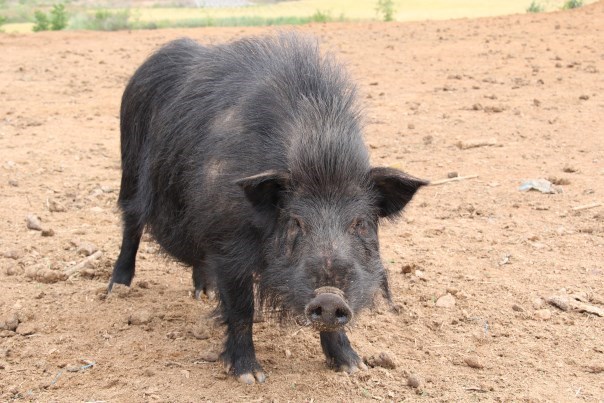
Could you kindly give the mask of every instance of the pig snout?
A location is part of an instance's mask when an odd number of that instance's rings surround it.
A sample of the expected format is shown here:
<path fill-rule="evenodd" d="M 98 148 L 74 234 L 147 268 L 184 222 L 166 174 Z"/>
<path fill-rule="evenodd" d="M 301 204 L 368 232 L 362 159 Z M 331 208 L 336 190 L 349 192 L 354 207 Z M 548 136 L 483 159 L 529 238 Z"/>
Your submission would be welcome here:
<path fill-rule="evenodd" d="M 320 289 L 315 291 L 316 297 L 309 302 L 305 309 L 305 314 L 312 326 L 321 331 L 331 331 L 339 329 L 348 323 L 352 319 L 353 315 L 352 311 L 342 296 L 342 292 L 336 289 L 338 292 L 329 291 L 321 293 Z"/>

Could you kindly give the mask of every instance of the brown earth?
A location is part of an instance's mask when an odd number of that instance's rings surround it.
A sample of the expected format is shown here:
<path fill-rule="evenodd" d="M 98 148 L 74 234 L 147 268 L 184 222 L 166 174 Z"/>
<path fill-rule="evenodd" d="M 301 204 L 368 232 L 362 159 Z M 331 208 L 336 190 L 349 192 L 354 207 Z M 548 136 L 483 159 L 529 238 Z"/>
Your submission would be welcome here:
<path fill-rule="evenodd" d="M 366 110 L 367 136 L 374 164 L 396 166 L 425 179 L 440 180 L 452 173 L 479 177 L 424 188 L 409 206 L 402 221 L 384 226 L 381 236 L 383 258 L 389 269 L 398 313 L 383 305 L 361 317 L 349 332 L 354 346 L 365 358 L 385 353 L 393 359 L 396 368 L 375 367 L 353 375 L 331 372 L 324 363 L 317 335 L 308 329 L 263 322 L 255 325 L 256 352 L 269 377 L 265 385 L 246 386 L 226 377 L 221 363 L 212 362 L 222 343 L 222 330 L 206 320 L 214 304 L 191 298 L 190 270 L 164 256 L 149 238 L 142 243 L 134 287 L 105 298 L 104 290 L 121 241 L 119 213 L 115 207 L 120 178 L 118 108 L 125 81 L 155 47 L 173 38 L 187 35 L 208 45 L 270 30 L 262 28 L 202 29 L 107 33 L 69 32 L 0 36 L 0 177 L 0 400 L 75 401 L 326 401 L 418 400 L 457 401 L 604 401 L 604 320 L 595 309 L 604 309 L 604 206 L 572 210 L 576 207 L 604 201 L 604 2 L 574 11 L 471 20 L 433 22 L 312 25 L 304 28 L 345 61 L 358 83 Z M 554 178 L 562 193 L 519 192 L 518 187 L 524 179 Z M 560 309 L 544 301 L 555 294 L 594 307 L 594 313 Z M 66 273 L 96 247 L 103 254 L 65 281 Z M 37 213 L 48 236 L 26 227 L 26 216 Z M 456 305 L 446 308 L 435 302 L 448 291 Z M 473 140 L 496 144 L 464 148 Z"/>

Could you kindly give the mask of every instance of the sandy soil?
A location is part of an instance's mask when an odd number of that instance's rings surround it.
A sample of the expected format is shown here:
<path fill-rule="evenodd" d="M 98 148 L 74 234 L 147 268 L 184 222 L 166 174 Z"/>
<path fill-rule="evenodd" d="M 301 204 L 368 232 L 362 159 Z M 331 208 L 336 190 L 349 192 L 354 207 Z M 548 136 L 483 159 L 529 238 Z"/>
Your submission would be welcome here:
<path fill-rule="evenodd" d="M 317 335 L 308 329 L 263 322 L 254 326 L 257 354 L 269 376 L 265 385 L 245 386 L 227 377 L 215 354 L 220 351 L 223 330 L 208 320 L 214 304 L 191 298 L 190 270 L 162 254 L 153 240 L 145 238 L 140 250 L 134 287 L 106 298 L 104 290 L 121 241 L 119 214 L 115 206 L 120 177 L 118 107 L 126 80 L 155 47 L 175 37 L 189 36 L 207 44 L 268 31 L 258 28 L 169 30 L 110 33 L 68 32 L 0 37 L 0 198 L 0 400 L 75 401 L 386 401 L 415 400 L 458 401 L 604 401 L 604 319 L 596 314 L 604 308 L 604 207 L 574 208 L 604 201 L 604 2 L 570 12 L 437 22 L 312 25 L 303 29 L 320 37 L 324 49 L 336 52 L 348 65 L 359 85 L 367 120 L 367 138 L 375 165 L 397 166 L 417 176 L 437 181 L 453 174 L 478 177 L 424 188 L 409 206 L 403 219 L 382 229 L 382 255 L 389 269 L 398 313 L 382 304 L 359 319 L 349 334 L 354 346 L 365 357 L 387 354 L 396 367 L 376 367 L 354 375 L 331 372 L 324 363 Z M 554 179 L 561 193 L 519 192 L 518 187 L 524 179 Z M 67 278 L 67 274 L 97 248 L 103 254 Z M 39 215 L 44 232 L 27 229 L 26 216 Z M 552 295 L 566 299 L 565 311 L 547 302 Z M 583 302 L 595 313 L 579 312 Z M 475 141 L 493 144 L 468 148 Z"/>

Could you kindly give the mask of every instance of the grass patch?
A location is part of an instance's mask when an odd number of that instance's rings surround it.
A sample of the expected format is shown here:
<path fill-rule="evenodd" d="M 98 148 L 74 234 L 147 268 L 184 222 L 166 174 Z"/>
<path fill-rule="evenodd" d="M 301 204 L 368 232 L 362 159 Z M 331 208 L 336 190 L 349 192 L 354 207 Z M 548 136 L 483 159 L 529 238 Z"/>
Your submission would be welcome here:
<path fill-rule="evenodd" d="M 527 8 L 526 11 L 528 13 L 540 13 L 544 11 L 545 11 L 545 7 L 538 2 L 534 0 L 533 0 Z"/>
<path fill-rule="evenodd" d="M 562 8 L 565 9 L 565 10 L 578 8 L 583 6 L 583 0 L 569 0 L 565 2 Z"/>
<path fill-rule="evenodd" d="M 111 11 L 102 9 L 103 10 L 98 10 L 91 14 L 86 13 L 78 15 L 70 21 L 69 28 L 79 30 L 115 31 L 122 30 L 132 29 L 132 22 L 130 21 L 131 13 L 129 9 Z"/>

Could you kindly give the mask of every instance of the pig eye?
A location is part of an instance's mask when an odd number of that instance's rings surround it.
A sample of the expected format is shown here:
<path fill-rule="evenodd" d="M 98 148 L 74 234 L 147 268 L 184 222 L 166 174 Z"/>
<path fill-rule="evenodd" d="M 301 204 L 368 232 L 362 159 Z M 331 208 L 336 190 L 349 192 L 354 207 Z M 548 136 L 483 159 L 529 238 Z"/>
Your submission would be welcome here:
<path fill-rule="evenodd" d="M 367 223 L 364 219 L 358 218 L 352 224 L 352 229 L 357 233 L 362 236 L 367 236 L 368 234 L 368 227 Z"/>

